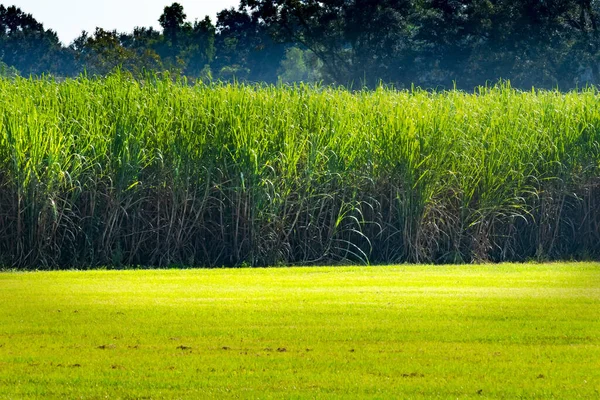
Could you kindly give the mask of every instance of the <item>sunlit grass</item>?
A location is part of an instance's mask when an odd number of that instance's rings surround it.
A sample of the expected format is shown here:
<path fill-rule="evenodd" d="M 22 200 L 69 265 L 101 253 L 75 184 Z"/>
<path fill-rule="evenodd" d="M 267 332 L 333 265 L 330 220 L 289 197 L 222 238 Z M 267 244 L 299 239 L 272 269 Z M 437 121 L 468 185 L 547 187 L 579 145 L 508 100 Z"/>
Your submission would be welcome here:
<path fill-rule="evenodd" d="M 416 266 L 345 268 L 59 272 L 55 273 L 0 273 L 0 398 L 203 398 L 226 397 L 257 398 L 480 398 L 598 398 L 600 394 L 600 265 L 594 264 L 515 265 L 434 267 Z"/>

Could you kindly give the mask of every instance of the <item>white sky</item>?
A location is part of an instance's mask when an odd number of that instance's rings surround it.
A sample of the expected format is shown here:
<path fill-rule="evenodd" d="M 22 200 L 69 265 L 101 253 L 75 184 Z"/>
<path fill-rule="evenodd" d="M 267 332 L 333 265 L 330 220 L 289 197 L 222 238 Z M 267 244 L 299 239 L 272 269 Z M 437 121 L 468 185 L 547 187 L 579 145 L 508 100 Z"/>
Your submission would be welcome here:
<path fill-rule="evenodd" d="M 230 7 L 238 8 L 239 0 L 97 0 L 93 1 L 79 0 L 0 0 L 5 7 L 12 5 L 19 7 L 24 12 L 32 14 L 35 19 L 44 24 L 45 29 L 51 29 L 55 31 L 63 43 L 69 44 L 85 30 L 91 33 L 98 27 L 108 30 L 115 29 L 120 32 L 132 32 L 135 26 L 139 26 L 160 28 L 158 20 L 163 11 L 164 7 L 170 5 L 174 2 L 179 2 L 184 8 L 188 21 L 202 20 L 207 14 L 215 24 L 217 12 Z"/>

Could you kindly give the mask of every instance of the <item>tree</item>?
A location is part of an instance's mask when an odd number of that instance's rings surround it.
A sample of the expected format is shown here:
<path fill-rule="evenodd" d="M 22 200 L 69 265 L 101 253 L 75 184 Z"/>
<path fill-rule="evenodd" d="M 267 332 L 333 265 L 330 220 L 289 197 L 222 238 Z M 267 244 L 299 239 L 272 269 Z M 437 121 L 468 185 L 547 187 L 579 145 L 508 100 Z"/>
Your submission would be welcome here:
<path fill-rule="evenodd" d="M 80 37 L 76 39 L 72 45 L 73 50 L 77 52 L 83 68 L 90 73 L 98 75 L 105 75 L 118 68 L 126 70 L 137 76 L 141 75 L 146 71 L 155 71 L 161 68 L 161 64 L 160 57 L 151 49 L 147 47 L 133 48 L 124 46 L 122 42 L 123 37 L 125 41 L 132 40 L 135 42 L 135 32 L 132 39 L 127 35 L 121 35 L 114 31 L 106 31 L 101 28 L 96 28 L 94 35 L 90 36 L 84 31 Z"/>
<path fill-rule="evenodd" d="M 323 65 L 319 65 L 319 60 L 309 51 L 304 51 L 297 47 L 292 47 L 287 49 L 285 58 L 281 61 L 279 70 L 278 71 L 278 79 L 285 83 L 300 82 L 311 82 L 313 83 L 322 80 L 319 71 Z"/>
<path fill-rule="evenodd" d="M 188 42 L 185 56 L 186 62 L 186 74 L 197 77 L 202 74 L 210 68 L 210 64 L 213 60 L 215 56 L 215 38 L 216 30 L 208 16 L 201 21 L 196 21 L 193 26 L 191 31 L 188 36 Z"/>
<path fill-rule="evenodd" d="M 0 61 L 0 77 L 5 78 L 13 78 L 18 76 L 19 72 L 13 67 L 9 66 L 4 63 Z"/>
<path fill-rule="evenodd" d="M 413 10 L 411 0 L 307 0 L 303 1 L 287 0 L 242 0 L 241 6 L 247 7 L 263 21 L 271 30 L 272 35 L 280 41 L 292 43 L 310 51 L 322 61 L 325 75 L 330 81 L 347 84 L 374 83 L 381 79 L 389 80 L 398 75 L 398 70 L 406 67 L 406 61 L 410 56 L 411 27 L 408 18 Z"/>
<path fill-rule="evenodd" d="M 232 9 L 218 12 L 217 21 L 217 35 L 216 39 L 217 57 L 215 61 L 216 68 L 220 73 L 220 77 L 226 79 L 230 77 L 245 79 L 252 81 L 277 82 L 277 72 L 281 62 L 285 57 L 286 45 L 273 40 L 269 29 L 256 13 L 252 15 L 243 9 L 238 10 Z"/>
<path fill-rule="evenodd" d="M 163 29 L 163 33 L 167 46 L 167 50 L 164 58 L 169 59 L 173 66 L 177 64 L 177 56 L 180 52 L 180 39 L 182 31 L 186 28 L 186 16 L 182 5 L 178 3 L 174 3 L 170 6 L 165 7 L 163 12 L 158 21 Z"/>
<path fill-rule="evenodd" d="M 600 0 L 240 0 L 240 7 L 220 11 L 215 25 L 208 17 L 189 23 L 182 5 L 177 2 L 165 7 L 159 19 L 162 31 L 137 26 L 132 33 L 119 33 L 98 28 L 91 37 L 84 33 L 67 48 L 61 45 L 56 34 L 16 7 L 0 7 L 0 61 L 26 75 L 48 73 L 65 76 L 75 75 L 84 69 L 97 74 L 104 74 L 118 67 L 139 75 L 146 70 L 168 69 L 190 77 L 207 76 L 212 69 L 219 78 L 267 82 L 304 80 L 373 87 L 381 81 L 403 87 L 413 84 L 430 88 L 458 86 L 467 89 L 503 78 L 510 79 L 515 87 L 557 87 L 567 89 L 591 83 L 600 84 Z"/>
<path fill-rule="evenodd" d="M 145 71 L 158 71 L 163 69 L 163 62 L 158 52 L 162 42 L 162 36 L 159 31 L 155 30 L 154 28 L 136 27 L 131 34 L 120 34 L 119 39 L 122 46 L 127 49 L 133 52 L 132 57 L 130 70 L 135 74 L 140 74 Z"/>
<path fill-rule="evenodd" d="M 43 24 L 39 23 L 31 14 L 24 13 L 21 9 L 14 6 L 6 8 L 0 4 L 0 59 L 6 64 L 15 68 L 25 75 L 33 74 L 38 75 L 44 73 L 60 74 L 62 68 L 74 67 L 74 60 L 71 53 L 62 48 L 57 35 L 54 31 L 44 29 Z"/>
<path fill-rule="evenodd" d="M 423 10 L 417 13 L 417 24 L 420 28 L 416 38 L 421 45 L 419 63 L 419 70 L 427 71 L 425 81 L 428 86 L 451 85 L 454 79 L 463 87 L 468 88 L 501 78 L 508 79 L 517 87 L 551 87 L 571 88 L 580 81 L 586 68 L 591 71 L 598 67 L 598 42 L 594 27 L 597 20 L 596 0 L 500 0 L 496 1 L 482 0 L 473 1 L 465 0 L 429 0 L 423 4 Z"/>
<path fill-rule="evenodd" d="M 577 37 L 573 48 L 576 53 L 575 58 L 581 60 L 582 66 L 584 72 L 590 72 L 590 80 L 597 85 L 600 85 L 600 1 L 596 0 L 571 0 L 571 10 L 566 19 L 566 24 L 577 32 Z"/>

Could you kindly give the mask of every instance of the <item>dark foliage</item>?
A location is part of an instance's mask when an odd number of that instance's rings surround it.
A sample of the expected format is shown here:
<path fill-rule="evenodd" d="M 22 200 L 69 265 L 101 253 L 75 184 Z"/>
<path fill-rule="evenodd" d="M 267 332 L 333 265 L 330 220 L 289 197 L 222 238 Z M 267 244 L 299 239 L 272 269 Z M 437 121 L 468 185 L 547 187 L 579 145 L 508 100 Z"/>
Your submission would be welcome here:
<path fill-rule="evenodd" d="M 14 6 L 0 6 L 0 61 L 24 75 L 50 74 L 60 77 L 77 75 L 83 72 L 102 75 L 120 67 L 136 75 L 149 71 L 167 70 L 191 78 L 210 78 L 272 83 L 277 81 L 316 80 L 355 87 L 373 87 L 382 82 L 400 87 L 450 88 L 456 86 L 466 89 L 503 79 L 511 80 L 513 86 L 570 89 L 600 82 L 600 0 L 307 0 L 241 0 L 239 7 L 221 11 L 214 24 L 208 17 L 190 23 L 181 4 L 173 2 L 158 18 L 162 31 L 137 26 L 132 33 L 111 32 L 99 28 L 91 35 L 85 32 L 67 47 L 61 44 L 55 32 L 47 29 L 31 15 Z"/>

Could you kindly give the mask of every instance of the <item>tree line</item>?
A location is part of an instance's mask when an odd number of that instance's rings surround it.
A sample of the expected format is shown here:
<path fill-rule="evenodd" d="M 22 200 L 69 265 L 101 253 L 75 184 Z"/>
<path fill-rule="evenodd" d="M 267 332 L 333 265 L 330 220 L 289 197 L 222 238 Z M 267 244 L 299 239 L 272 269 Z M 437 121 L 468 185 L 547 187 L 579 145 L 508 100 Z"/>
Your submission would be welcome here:
<path fill-rule="evenodd" d="M 569 89 L 600 83 L 600 0 L 241 0 L 239 7 L 222 10 L 214 23 L 208 16 L 201 20 L 189 21 L 181 4 L 175 3 L 165 7 L 158 19 L 161 29 L 138 27 L 126 33 L 96 28 L 95 32 L 84 32 L 67 46 L 63 45 L 55 32 L 18 7 L 0 5 L 0 75 L 46 75 L 68 77 L 86 73 L 90 75 L 105 75 L 118 68 L 139 76 L 150 71 L 165 71 L 194 80 L 233 80 L 253 82 L 318 82 L 356 87 L 372 87 L 382 83 L 404 88 L 413 85 L 429 88 L 468 88 L 508 78 L 513 86 Z"/>

